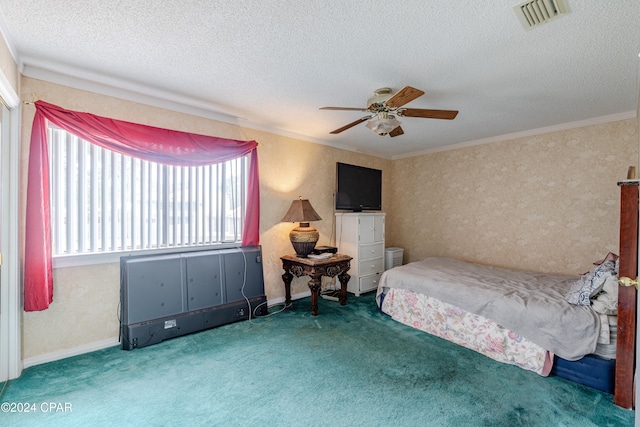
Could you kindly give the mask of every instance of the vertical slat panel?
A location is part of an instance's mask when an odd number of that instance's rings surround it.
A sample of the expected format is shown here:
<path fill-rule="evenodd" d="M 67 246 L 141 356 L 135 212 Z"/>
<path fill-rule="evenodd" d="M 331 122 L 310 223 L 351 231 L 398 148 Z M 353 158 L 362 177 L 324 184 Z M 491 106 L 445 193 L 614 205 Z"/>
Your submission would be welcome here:
<path fill-rule="evenodd" d="M 182 234 L 181 229 L 182 224 L 181 213 L 182 215 L 181 200 L 180 188 L 181 178 L 181 167 L 174 167 L 174 184 L 173 193 L 174 201 L 173 201 L 175 210 L 174 221 L 175 226 L 174 229 L 174 235 L 173 246 L 179 246 L 181 239 Z"/>
<path fill-rule="evenodd" d="M 220 164 L 219 177 L 219 191 L 217 197 L 218 201 L 219 231 L 220 231 L 219 238 L 222 242 L 226 241 L 226 194 L 227 189 L 226 180 L 226 163 Z"/>
<path fill-rule="evenodd" d="M 186 224 L 187 226 L 187 238 L 185 242 L 186 245 L 192 245 L 194 242 L 194 235 L 193 226 L 195 215 L 194 193 L 195 189 L 195 168 L 191 167 L 192 168 L 187 168 L 188 184 L 184 187 L 183 187 L 187 195 L 187 204 L 188 220 Z"/>
<path fill-rule="evenodd" d="M 149 195 L 149 210 L 153 213 L 151 217 L 152 221 L 149 229 L 151 244 L 153 248 L 159 248 L 157 237 L 158 233 L 157 229 L 159 224 L 158 217 L 158 199 L 160 194 L 160 183 L 158 180 L 158 171 L 161 167 L 157 164 L 152 164 L 153 166 L 150 172 L 150 180 L 153 182 L 147 190 Z"/>
<path fill-rule="evenodd" d="M 128 216 L 126 203 L 128 191 L 127 172 L 126 159 L 123 155 L 120 159 L 120 174 L 121 178 L 120 187 L 120 227 L 121 250 L 127 250 L 127 220 L 126 222 Z"/>
<path fill-rule="evenodd" d="M 182 220 L 182 230 L 183 235 L 181 243 L 181 247 L 190 244 L 190 230 L 191 212 L 190 199 L 192 190 L 190 181 L 191 175 L 191 168 L 183 167 L 182 170 L 182 175 L 183 179 L 181 189 L 181 193 L 183 197 L 182 204 L 183 209 Z"/>
<path fill-rule="evenodd" d="M 101 150 L 101 164 L 100 177 L 101 183 L 100 187 L 101 193 L 100 225 L 101 243 L 102 245 L 101 250 L 104 252 L 109 251 L 108 232 L 108 213 L 111 212 L 108 202 L 111 189 L 110 188 L 110 183 L 108 179 L 108 173 L 110 166 L 110 158 L 108 150 Z"/>
<path fill-rule="evenodd" d="M 111 221 L 111 230 L 110 234 L 111 250 L 116 251 L 120 248 L 120 240 L 118 237 L 120 210 L 118 199 L 120 182 L 119 165 L 116 152 L 112 152 L 110 158 L 111 156 L 111 210 L 112 214 Z"/>
<path fill-rule="evenodd" d="M 172 180 L 171 184 L 172 188 L 171 192 L 172 196 L 172 206 L 173 210 L 172 229 L 172 239 L 171 246 L 178 246 L 178 216 L 180 212 L 179 209 L 179 205 L 178 184 L 177 186 L 179 171 L 179 167 L 172 167 Z"/>
<path fill-rule="evenodd" d="M 235 194 L 235 187 L 231 179 L 234 169 L 234 162 L 230 160 L 225 166 L 225 175 L 224 179 L 225 185 L 225 194 L 228 195 L 225 199 L 225 230 L 224 241 L 231 241 L 234 233 L 234 224 L 232 220 L 229 215 L 229 212 L 234 208 Z"/>
<path fill-rule="evenodd" d="M 172 166 L 171 168 L 172 170 L 170 184 L 170 194 L 171 196 L 170 203 L 172 214 L 170 235 L 171 241 L 170 246 L 174 246 L 177 244 L 178 232 L 178 217 L 179 213 L 177 185 L 178 179 L 178 167 Z"/>
<path fill-rule="evenodd" d="M 139 243 L 140 241 L 140 249 L 144 249 L 148 248 L 148 222 L 150 222 L 147 207 L 147 193 L 146 189 L 149 183 L 148 176 L 148 163 L 145 161 L 136 161 L 136 163 L 140 162 L 138 176 L 133 175 L 136 179 L 138 196 L 137 200 L 140 205 L 139 208 L 139 220 L 135 220 L 140 234 Z"/>
<path fill-rule="evenodd" d="M 162 214 L 159 219 L 161 230 L 159 227 L 159 241 L 163 246 L 168 246 L 169 242 L 169 237 L 168 232 L 169 226 L 168 221 L 170 216 L 169 203 L 169 197 L 168 193 L 169 185 L 168 177 L 169 171 L 169 167 L 163 164 L 162 168 L 164 172 L 162 176 L 162 191 L 161 212 Z"/>
<path fill-rule="evenodd" d="M 143 215 L 146 236 L 145 243 L 145 247 L 148 249 L 153 248 L 152 240 L 153 232 L 153 201 L 155 198 L 151 189 L 153 185 L 153 165 L 146 161 L 143 161 L 146 166 L 147 183 L 142 189 L 145 195 L 146 193 L 145 208 L 145 215 Z"/>
<path fill-rule="evenodd" d="M 98 175 L 100 171 L 98 158 L 99 154 L 99 147 L 91 143 L 88 147 L 89 160 L 91 165 L 89 173 L 90 174 L 89 187 L 90 209 L 88 213 L 90 228 L 90 238 L 89 242 L 90 252 L 94 253 L 98 251 L 98 246 L 100 243 L 99 225 L 100 213 L 98 199 L 101 193 L 98 188 L 99 179 Z"/>
<path fill-rule="evenodd" d="M 229 188 L 230 199 L 229 200 L 229 204 L 226 210 L 228 212 L 235 212 L 237 205 L 237 186 L 235 180 L 233 179 L 236 175 L 237 171 L 237 162 L 233 159 L 229 164 L 226 181 Z M 235 240 L 236 232 L 236 225 L 235 216 L 230 216 L 232 217 L 227 217 L 227 223 L 228 231 L 227 240 L 231 241 Z"/>
<path fill-rule="evenodd" d="M 160 200 L 162 192 L 160 192 L 162 183 L 160 180 L 160 165 L 155 164 L 152 172 L 153 184 L 149 190 L 154 197 L 149 209 L 153 209 L 151 228 L 148 230 L 151 234 L 151 241 L 152 247 L 156 248 L 160 247 L 158 239 L 158 228 L 160 224 L 159 218 Z"/>
<path fill-rule="evenodd" d="M 220 241 L 220 229 L 218 226 L 218 198 L 218 169 L 220 169 L 220 165 L 211 165 L 211 183 L 209 198 L 211 202 L 211 210 L 209 219 L 209 223 L 211 228 L 211 240 Z"/>
<path fill-rule="evenodd" d="M 152 205 L 152 197 L 149 190 L 153 183 L 153 167 L 148 161 L 143 161 L 145 168 L 146 184 L 142 186 L 142 190 L 144 201 L 144 213 L 142 217 L 142 221 L 145 227 L 145 238 L 144 247 L 148 249 L 153 248 L 152 241 L 153 214 Z"/>
<path fill-rule="evenodd" d="M 191 245 L 193 237 L 193 231 L 192 227 L 194 215 L 193 197 L 194 185 L 193 179 L 194 177 L 194 168 L 185 168 L 187 182 L 183 189 L 186 196 L 186 203 L 185 207 L 187 212 L 186 231 L 186 238 L 184 242 L 183 241 L 184 245 Z"/>
<path fill-rule="evenodd" d="M 234 212 L 233 221 L 234 226 L 233 231 L 233 239 L 238 241 L 240 233 L 240 217 L 238 215 L 242 208 L 242 188 L 243 178 L 242 173 L 243 171 L 241 158 L 233 160 L 234 169 L 231 178 L 231 182 L 234 187 L 234 191 L 233 212 Z"/>
<path fill-rule="evenodd" d="M 180 167 L 180 196 L 181 194 L 180 202 L 181 234 L 179 245 L 184 246 L 188 235 L 187 226 L 187 218 L 186 218 L 188 211 L 186 206 L 188 195 L 188 184 L 186 186 L 187 172 L 185 167 Z"/>
<path fill-rule="evenodd" d="M 138 170 L 137 165 L 135 159 L 131 159 L 130 163 L 131 165 L 131 172 L 129 184 L 129 195 L 128 199 L 129 209 L 131 209 L 131 220 L 129 224 L 129 232 L 131 236 L 129 243 L 132 251 L 136 249 L 136 232 L 138 225 L 138 203 L 136 203 L 136 183 L 138 176 Z"/>
<path fill-rule="evenodd" d="M 216 203 L 217 224 L 216 225 L 218 234 L 217 235 L 217 241 L 223 242 L 225 238 L 224 215 L 225 217 L 224 206 L 224 200 L 225 196 L 224 192 L 226 188 L 224 181 L 224 173 L 225 167 L 224 163 L 218 165 L 218 168 L 216 172 L 217 185 L 215 197 Z"/>
<path fill-rule="evenodd" d="M 240 196 L 241 208 L 239 213 L 238 211 L 239 219 L 239 229 L 241 234 L 244 228 L 245 221 L 246 205 L 247 188 L 248 174 L 247 166 L 248 164 L 246 155 L 238 160 L 240 161 L 242 170 L 241 175 L 241 186 L 240 184 L 241 198 Z M 242 235 L 240 234 L 236 237 L 240 240 L 242 239 Z"/>
<path fill-rule="evenodd" d="M 74 178 L 76 168 L 75 165 L 77 150 L 73 141 L 74 137 L 70 134 L 66 134 L 67 156 L 67 163 L 66 167 L 67 171 L 66 181 L 67 195 L 66 212 L 67 216 L 66 235 L 66 248 L 65 253 L 70 254 L 74 253 L 77 247 L 75 243 L 76 234 L 73 225 L 76 224 L 77 218 L 76 204 L 77 198 L 77 191 L 76 182 Z"/>
<path fill-rule="evenodd" d="M 210 228 L 209 227 L 209 214 L 210 216 L 208 193 L 209 195 L 210 177 L 210 166 L 204 166 L 203 169 L 202 196 L 202 238 L 203 244 L 208 244 L 210 240 L 209 239 Z"/>
<path fill-rule="evenodd" d="M 195 196 L 193 201 L 194 205 L 195 216 L 194 233 L 194 244 L 198 245 L 203 243 L 202 240 L 202 229 L 201 225 L 202 213 L 202 184 L 203 174 L 202 176 L 203 168 L 198 166 L 195 170 L 196 179 L 195 186 Z"/>
<path fill-rule="evenodd" d="M 78 236 L 77 234 L 78 247 L 77 251 L 81 253 L 85 252 L 86 246 L 86 236 L 89 231 L 87 215 L 88 197 L 86 188 L 87 172 L 86 154 L 87 144 L 83 141 L 79 141 L 78 146 L 78 153 L 77 157 L 78 169 L 78 174 L 76 182 L 79 198 L 79 203 L 77 204 L 78 216 Z"/>
<path fill-rule="evenodd" d="M 212 209 L 211 193 L 212 181 L 212 170 L 214 166 L 210 165 L 205 168 L 206 173 L 204 180 L 204 201 L 205 205 L 204 209 L 205 217 L 204 215 L 205 238 L 205 242 L 208 244 L 212 239 L 213 235 L 212 218 L 213 214 Z"/>

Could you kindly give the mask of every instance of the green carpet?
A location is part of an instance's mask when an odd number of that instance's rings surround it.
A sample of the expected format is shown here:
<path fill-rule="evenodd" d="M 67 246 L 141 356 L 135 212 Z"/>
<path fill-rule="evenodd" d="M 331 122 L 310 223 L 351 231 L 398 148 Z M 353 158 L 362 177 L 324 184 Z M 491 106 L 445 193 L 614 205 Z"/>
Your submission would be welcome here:
<path fill-rule="evenodd" d="M 632 426 L 635 412 L 615 407 L 612 396 L 556 377 L 545 378 L 512 366 L 501 364 L 479 354 L 397 323 L 377 312 L 372 293 L 356 298 L 350 294 L 348 307 L 325 299 L 320 301 L 320 313 L 316 318 L 309 314 L 310 299 L 296 300 L 291 308 L 266 320 L 245 321 L 190 335 L 132 351 L 124 351 L 115 347 L 25 369 L 21 378 L 8 382 L 0 401 L 33 405 L 30 413 L 0 413 L 0 425 L 55 425 L 214 426 L 547 426 Z"/>

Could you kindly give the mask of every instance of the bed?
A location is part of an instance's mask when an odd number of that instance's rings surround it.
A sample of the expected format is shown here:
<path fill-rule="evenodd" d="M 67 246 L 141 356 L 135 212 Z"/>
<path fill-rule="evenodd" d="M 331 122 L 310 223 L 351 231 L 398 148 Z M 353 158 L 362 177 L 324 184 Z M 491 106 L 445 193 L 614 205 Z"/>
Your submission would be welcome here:
<path fill-rule="evenodd" d="M 474 350 L 503 363 L 512 364 L 545 376 L 551 372 L 556 356 L 568 361 L 579 360 L 586 355 L 596 353 L 599 344 L 604 345 L 603 354 L 610 356 L 606 351 L 611 345 L 610 324 L 616 324 L 615 312 L 597 313 L 589 304 L 590 294 L 602 293 L 606 281 L 608 288 L 618 289 L 615 261 L 602 262 L 593 268 L 591 274 L 580 278 L 514 270 L 471 263 L 456 259 L 432 257 L 388 270 L 382 275 L 376 297 L 379 308 L 395 320 Z M 585 293 L 569 294 L 572 288 L 580 289 L 582 285 L 589 289 L 586 304 L 569 303 L 566 295 L 571 295 L 576 302 L 585 297 Z"/>
<path fill-rule="evenodd" d="M 635 371 L 635 338 L 636 288 L 618 286 L 618 276 L 636 277 L 638 253 L 638 181 L 621 182 L 620 258 L 610 254 L 582 277 L 552 275 L 507 269 L 471 263 L 451 258 L 429 258 L 385 271 L 380 280 L 375 299 L 380 310 L 395 320 L 474 350 L 500 362 L 512 364 L 544 376 L 554 374 L 611 393 L 615 392 L 614 401 L 618 406 L 633 409 L 633 379 Z M 599 274 L 597 286 L 585 287 L 585 283 Z"/>

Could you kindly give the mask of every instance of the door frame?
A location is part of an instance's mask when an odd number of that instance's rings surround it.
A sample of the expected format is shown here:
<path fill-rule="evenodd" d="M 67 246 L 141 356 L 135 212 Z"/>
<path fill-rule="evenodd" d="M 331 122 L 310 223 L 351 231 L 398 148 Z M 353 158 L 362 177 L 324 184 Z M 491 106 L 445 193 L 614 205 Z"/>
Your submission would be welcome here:
<path fill-rule="evenodd" d="M 6 381 L 20 376 L 23 367 L 21 353 L 21 312 L 22 306 L 21 291 L 19 235 L 20 176 L 19 172 L 20 158 L 20 99 L 4 73 L 0 70 L 0 96 L 4 102 L 0 135 L 0 198 L 1 219 L 0 248 L 2 252 L 2 265 L 0 269 L 0 381 Z"/>

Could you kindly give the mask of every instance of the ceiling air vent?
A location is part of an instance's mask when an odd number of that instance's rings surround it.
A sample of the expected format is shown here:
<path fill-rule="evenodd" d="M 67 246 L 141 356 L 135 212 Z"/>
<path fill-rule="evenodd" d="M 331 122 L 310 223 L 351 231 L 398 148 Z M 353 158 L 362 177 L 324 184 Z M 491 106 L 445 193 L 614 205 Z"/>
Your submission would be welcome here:
<path fill-rule="evenodd" d="M 518 5 L 513 8 L 525 30 L 529 30 L 547 22 L 555 18 L 563 15 L 569 12 L 564 0 L 534 0 Z"/>

